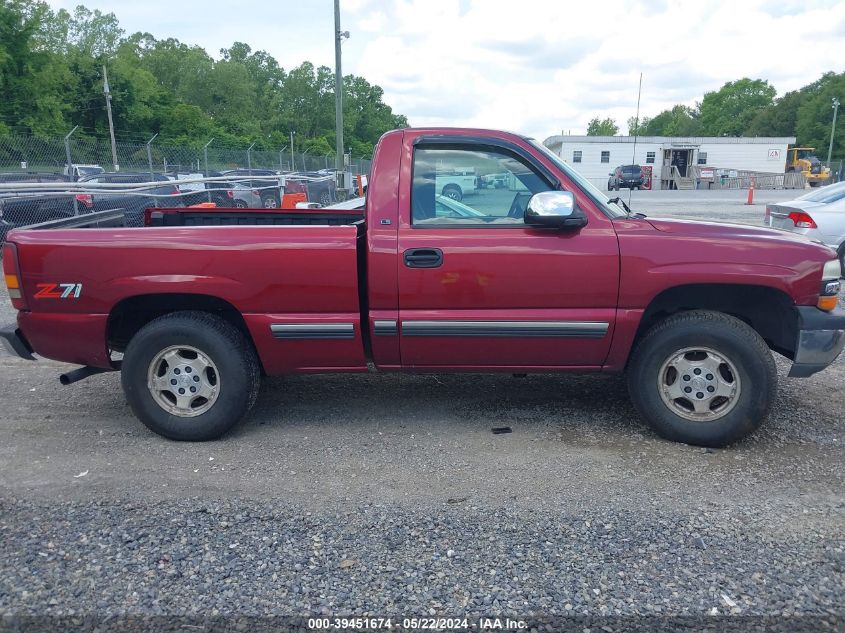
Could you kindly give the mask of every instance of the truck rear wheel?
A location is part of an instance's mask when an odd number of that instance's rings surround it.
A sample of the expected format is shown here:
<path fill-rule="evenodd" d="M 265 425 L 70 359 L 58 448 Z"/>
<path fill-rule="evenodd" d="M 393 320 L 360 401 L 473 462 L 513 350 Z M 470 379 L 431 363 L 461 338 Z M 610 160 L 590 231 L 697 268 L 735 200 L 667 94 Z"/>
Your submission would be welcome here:
<path fill-rule="evenodd" d="M 205 441 L 221 437 L 244 417 L 256 400 L 260 381 L 259 365 L 251 344 L 241 332 L 222 318 L 208 313 L 185 311 L 162 316 L 145 325 L 131 340 L 125 352 L 121 370 L 122 385 L 128 402 L 136 416 L 152 431 L 170 439 L 188 441 Z"/>
<path fill-rule="evenodd" d="M 776 393 L 777 377 L 773 358 L 763 339 L 749 326 L 738 319 L 723 313 L 708 311 L 691 311 L 672 316 L 653 327 L 637 345 L 630 362 L 627 376 L 630 396 L 637 410 L 661 436 L 674 441 L 709 447 L 722 447 L 737 441 L 755 431 L 767 416 Z"/>
<path fill-rule="evenodd" d="M 442 195 L 457 201 L 461 201 L 463 197 L 463 193 L 461 189 L 458 185 L 453 184 L 445 185 L 442 191 Z"/>

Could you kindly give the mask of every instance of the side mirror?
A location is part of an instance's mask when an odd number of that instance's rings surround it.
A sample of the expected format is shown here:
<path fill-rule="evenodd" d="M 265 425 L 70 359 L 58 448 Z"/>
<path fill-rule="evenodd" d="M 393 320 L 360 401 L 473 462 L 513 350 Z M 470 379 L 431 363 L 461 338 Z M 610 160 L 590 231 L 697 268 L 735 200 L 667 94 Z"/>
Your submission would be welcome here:
<path fill-rule="evenodd" d="M 587 216 L 576 206 L 574 193 L 563 191 L 549 191 L 539 193 L 532 196 L 529 201 L 524 216 L 524 222 L 531 226 L 557 228 L 579 228 L 587 225 Z"/>

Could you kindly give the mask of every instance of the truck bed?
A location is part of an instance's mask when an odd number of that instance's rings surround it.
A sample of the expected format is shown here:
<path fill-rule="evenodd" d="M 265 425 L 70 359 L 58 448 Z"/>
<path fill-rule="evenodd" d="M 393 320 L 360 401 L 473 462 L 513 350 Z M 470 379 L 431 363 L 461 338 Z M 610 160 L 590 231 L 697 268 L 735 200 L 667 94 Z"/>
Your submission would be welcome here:
<path fill-rule="evenodd" d="M 18 248 L 24 296 L 37 310 L 20 312 L 19 324 L 31 334 L 31 342 L 43 356 L 71 363 L 110 368 L 109 350 L 120 351 L 124 344 L 119 334 L 122 324 L 114 318 L 117 313 L 123 321 L 144 316 L 132 303 L 140 297 L 157 298 L 164 304 L 205 298 L 213 312 L 239 313 L 255 345 L 264 371 L 271 375 L 301 371 L 366 371 L 359 282 L 360 245 L 365 237 L 363 220 L 348 216 L 344 225 L 313 225 L 314 219 L 305 213 L 289 213 L 292 225 L 268 226 L 242 224 L 239 220 L 265 217 L 270 214 L 239 214 L 234 209 L 221 209 L 229 214 L 212 215 L 201 209 L 203 217 L 224 220 L 219 226 L 188 225 L 174 230 L 171 226 L 131 228 L 121 226 L 121 212 L 102 212 L 16 230 L 11 234 Z M 79 286 L 79 294 L 67 300 L 35 298 L 40 291 L 64 284 Z M 303 327 L 332 332 L 341 323 L 345 329 L 342 339 L 309 340 L 295 335 Z M 80 324 L 73 339 L 64 335 L 67 323 Z"/>

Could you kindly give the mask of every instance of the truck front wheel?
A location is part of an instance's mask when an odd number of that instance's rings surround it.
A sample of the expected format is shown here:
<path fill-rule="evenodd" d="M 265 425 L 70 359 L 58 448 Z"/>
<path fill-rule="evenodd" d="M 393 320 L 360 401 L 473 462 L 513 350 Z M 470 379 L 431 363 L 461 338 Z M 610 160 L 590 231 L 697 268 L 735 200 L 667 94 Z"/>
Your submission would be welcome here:
<path fill-rule="evenodd" d="M 767 416 L 776 393 L 777 378 L 774 360 L 766 344 L 756 331 L 738 319 L 723 313 L 702 310 L 676 314 L 657 324 L 641 339 L 634 352 L 628 370 L 628 388 L 633 403 L 643 418 L 664 438 L 685 443 L 710 447 L 722 447 L 737 441 L 755 431 Z"/>
<path fill-rule="evenodd" d="M 131 340 L 125 352 L 121 370 L 123 390 L 133 412 L 150 430 L 170 439 L 188 441 L 202 441 L 215 439 L 225 434 L 245 416 L 256 400 L 260 381 L 259 365 L 251 344 L 240 331 L 222 318 L 208 313 L 185 311 L 162 316 L 145 325 Z"/>

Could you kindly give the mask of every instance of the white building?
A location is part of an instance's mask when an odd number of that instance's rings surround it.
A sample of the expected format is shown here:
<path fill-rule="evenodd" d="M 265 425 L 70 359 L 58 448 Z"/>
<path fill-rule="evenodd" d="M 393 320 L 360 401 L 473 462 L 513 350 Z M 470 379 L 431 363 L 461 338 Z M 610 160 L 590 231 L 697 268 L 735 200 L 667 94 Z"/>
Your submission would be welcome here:
<path fill-rule="evenodd" d="M 692 177 L 706 179 L 728 172 L 748 171 L 767 173 L 781 173 L 785 171 L 788 145 L 796 143 L 795 137 L 636 137 L 628 136 L 581 136 L 559 135 L 547 138 L 543 143 L 600 189 L 606 189 L 609 175 L 617 166 L 635 164 L 652 168 L 652 189 L 667 187 L 676 167 L 681 178 Z"/>

